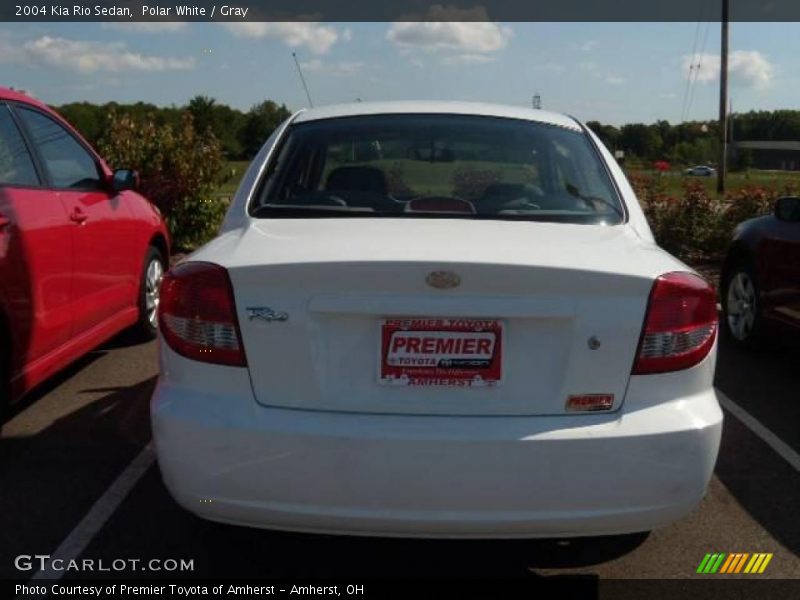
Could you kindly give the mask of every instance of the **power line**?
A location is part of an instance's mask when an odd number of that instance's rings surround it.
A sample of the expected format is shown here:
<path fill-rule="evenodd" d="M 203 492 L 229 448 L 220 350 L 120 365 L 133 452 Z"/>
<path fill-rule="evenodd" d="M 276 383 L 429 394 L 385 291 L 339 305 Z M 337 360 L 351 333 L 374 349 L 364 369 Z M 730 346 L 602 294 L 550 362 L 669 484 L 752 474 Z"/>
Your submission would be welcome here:
<path fill-rule="evenodd" d="M 687 78 L 683 98 L 681 112 L 681 123 L 684 119 L 688 98 L 689 89 L 694 67 L 694 61 L 696 53 L 699 36 L 701 21 L 698 21 L 696 25 L 694 38 L 691 55 L 690 56 L 690 69 Z"/>
<path fill-rule="evenodd" d="M 689 118 L 694 100 L 701 69 L 702 69 L 705 56 L 705 51 L 707 44 L 709 32 L 711 28 L 711 23 L 706 21 L 706 24 L 701 50 L 698 56 L 698 62 L 696 66 L 695 74 L 691 89 L 690 90 L 689 99 L 685 118 Z"/>
<path fill-rule="evenodd" d="M 698 79 L 703 65 L 703 61 L 710 28 L 710 21 L 706 21 L 705 17 L 707 11 L 710 7 L 711 0 L 700 1 L 700 9 L 699 20 L 697 24 L 695 44 L 692 55 L 690 59 L 690 71 L 687 80 L 685 99 L 682 109 L 681 116 L 681 123 L 687 120 L 690 114 Z M 696 42 L 702 25 L 705 25 L 702 44 L 698 53 Z"/>

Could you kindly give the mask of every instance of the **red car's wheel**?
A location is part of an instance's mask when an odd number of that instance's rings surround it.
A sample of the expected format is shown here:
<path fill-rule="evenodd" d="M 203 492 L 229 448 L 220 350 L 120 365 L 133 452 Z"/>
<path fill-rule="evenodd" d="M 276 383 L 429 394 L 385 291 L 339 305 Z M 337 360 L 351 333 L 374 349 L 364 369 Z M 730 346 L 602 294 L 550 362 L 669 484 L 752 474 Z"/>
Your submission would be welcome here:
<path fill-rule="evenodd" d="M 159 249 L 151 246 L 148 250 L 141 278 L 139 297 L 139 319 L 135 327 L 136 334 L 143 339 L 152 339 L 157 335 L 158 317 L 157 312 L 160 299 L 160 286 L 166 267 L 166 260 Z"/>

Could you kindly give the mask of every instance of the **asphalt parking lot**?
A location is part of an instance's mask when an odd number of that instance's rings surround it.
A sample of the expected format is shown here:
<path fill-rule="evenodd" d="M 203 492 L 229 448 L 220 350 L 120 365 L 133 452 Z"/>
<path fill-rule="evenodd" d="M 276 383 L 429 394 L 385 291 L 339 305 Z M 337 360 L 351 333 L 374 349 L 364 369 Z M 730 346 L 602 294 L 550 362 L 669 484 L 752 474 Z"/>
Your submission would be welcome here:
<path fill-rule="evenodd" d="M 282 533 L 211 524 L 186 513 L 174 503 L 162 485 L 157 465 L 150 462 L 148 404 L 157 374 L 155 343 L 131 344 L 123 335 L 83 359 L 14 409 L 0 437 L 0 578 L 32 577 L 36 571 L 19 572 L 13 562 L 19 554 L 53 554 L 59 546 L 71 557 L 97 559 L 193 559 L 194 570 L 186 573 L 169 573 L 170 577 L 436 578 L 517 577 L 574 573 L 597 578 L 697 578 L 696 568 L 707 552 L 769 552 L 775 555 L 761 578 L 800 578 L 800 474 L 796 460 L 800 447 L 800 378 L 797 349 L 779 348 L 754 356 L 720 344 L 716 385 L 722 393 L 751 417 L 749 427 L 727 409 L 721 452 L 708 496 L 693 513 L 670 527 L 646 535 L 573 541 L 450 541 L 366 539 Z M 119 476 L 134 462 L 142 477 L 129 479 L 130 491 L 119 487 Z M 164 577 L 164 572 L 136 570 L 113 574 L 145 578 Z M 79 576 L 67 572 L 66 580 Z"/>

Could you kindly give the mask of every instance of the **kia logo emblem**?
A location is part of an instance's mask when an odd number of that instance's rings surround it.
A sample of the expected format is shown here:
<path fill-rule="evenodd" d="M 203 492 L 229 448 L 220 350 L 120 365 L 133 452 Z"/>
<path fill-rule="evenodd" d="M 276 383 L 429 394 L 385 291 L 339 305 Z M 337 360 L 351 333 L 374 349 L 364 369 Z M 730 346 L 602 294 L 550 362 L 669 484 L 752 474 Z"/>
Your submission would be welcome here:
<path fill-rule="evenodd" d="M 461 282 L 461 277 L 456 273 L 449 271 L 433 271 L 426 276 L 426 283 L 430 286 L 439 289 L 450 289 L 459 286 Z"/>

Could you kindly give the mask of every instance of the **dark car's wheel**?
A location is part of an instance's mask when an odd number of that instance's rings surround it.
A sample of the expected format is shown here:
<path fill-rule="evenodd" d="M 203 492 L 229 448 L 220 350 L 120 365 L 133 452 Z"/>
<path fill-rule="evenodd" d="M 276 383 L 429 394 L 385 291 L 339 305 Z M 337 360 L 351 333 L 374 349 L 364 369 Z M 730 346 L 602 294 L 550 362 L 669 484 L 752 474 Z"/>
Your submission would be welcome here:
<path fill-rule="evenodd" d="M 724 279 L 724 287 L 722 295 L 723 317 L 725 329 L 732 341 L 741 346 L 753 347 L 761 340 L 761 322 L 759 290 L 753 267 L 748 261 L 741 260 L 731 266 Z"/>
<path fill-rule="evenodd" d="M 134 327 L 134 333 L 141 339 L 153 339 L 156 335 L 158 326 L 157 321 L 158 317 L 157 312 L 160 296 L 160 286 L 166 267 L 166 262 L 160 250 L 154 247 L 150 247 L 147 253 L 142 274 L 139 293 L 139 318 L 137 323 Z"/>

